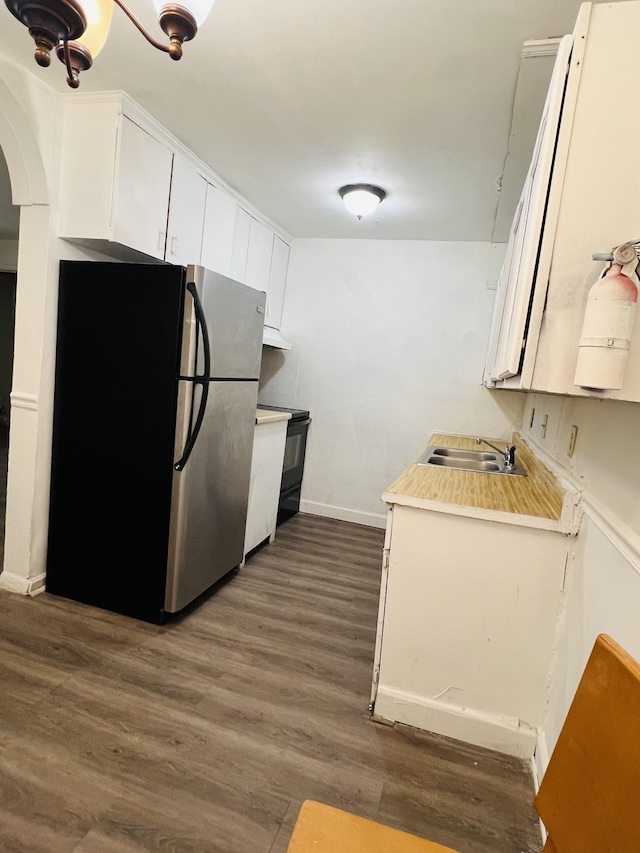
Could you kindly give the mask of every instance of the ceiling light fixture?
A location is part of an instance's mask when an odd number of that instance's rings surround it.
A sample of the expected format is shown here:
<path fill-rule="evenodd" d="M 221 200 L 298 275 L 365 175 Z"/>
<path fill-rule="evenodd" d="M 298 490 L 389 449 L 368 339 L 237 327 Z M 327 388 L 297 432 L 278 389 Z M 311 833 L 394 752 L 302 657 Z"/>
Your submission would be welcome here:
<path fill-rule="evenodd" d="M 347 210 L 359 219 L 373 212 L 381 201 L 386 197 L 386 192 L 381 188 L 373 185 L 361 183 L 343 186 L 339 191 L 341 197 Z"/>
<path fill-rule="evenodd" d="M 173 60 L 181 59 L 183 42 L 193 39 L 199 27 L 207 16 L 214 0 L 186 0 L 180 3 L 168 3 L 164 0 L 154 0 L 158 16 L 159 25 L 169 38 L 169 44 L 156 41 L 145 29 L 122 0 L 5 0 L 6 6 L 18 20 L 26 26 L 36 45 L 35 54 L 36 63 L 45 68 L 50 65 L 50 53 L 55 47 L 56 53 L 67 69 L 67 83 L 72 88 L 79 87 L 79 75 L 81 71 L 88 70 L 107 38 L 114 3 L 119 6 L 131 21 L 152 46 L 169 54 Z"/>

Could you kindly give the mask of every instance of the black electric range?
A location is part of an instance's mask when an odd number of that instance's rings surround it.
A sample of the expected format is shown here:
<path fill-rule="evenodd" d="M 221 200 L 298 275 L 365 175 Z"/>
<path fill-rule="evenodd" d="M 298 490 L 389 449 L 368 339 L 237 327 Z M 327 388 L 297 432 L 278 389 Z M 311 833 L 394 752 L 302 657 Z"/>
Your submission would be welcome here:
<path fill-rule="evenodd" d="M 291 414 L 291 418 L 287 423 L 287 431 L 277 519 L 277 526 L 299 512 L 301 490 L 304 468 L 308 430 L 311 420 L 308 410 L 258 404 L 258 409 L 267 409 Z"/>

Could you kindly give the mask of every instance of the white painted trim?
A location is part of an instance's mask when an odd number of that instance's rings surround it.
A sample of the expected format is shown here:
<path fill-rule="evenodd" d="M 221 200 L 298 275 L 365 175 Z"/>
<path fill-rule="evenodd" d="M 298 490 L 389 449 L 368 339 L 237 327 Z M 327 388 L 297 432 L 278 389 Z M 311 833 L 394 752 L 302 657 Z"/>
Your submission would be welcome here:
<path fill-rule="evenodd" d="M 523 759 L 530 760 L 536 747 L 537 731 L 515 718 L 497 715 L 433 700 L 388 687 L 378 686 L 374 717 L 382 721 L 395 721 L 494 750 Z"/>
<path fill-rule="evenodd" d="M 384 529 L 386 525 L 387 516 L 386 512 L 380 515 L 352 510 L 347 508 L 333 506 L 310 501 L 301 500 L 300 507 L 301 512 L 369 526 Z"/>
<path fill-rule="evenodd" d="M 538 790 L 540 783 L 549 764 L 550 755 L 546 738 L 546 734 L 544 730 L 539 730 L 535 752 L 532 761 L 532 770 L 535 790 Z"/>
<path fill-rule="evenodd" d="M 544 39 L 535 39 L 524 41 L 520 56 L 524 58 L 542 56 L 554 56 L 557 54 L 559 45 L 562 37 L 551 37 Z"/>
<path fill-rule="evenodd" d="M 522 514 L 451 503 L 400 494 L 385 492 L 382 499 L 390 505 L 399 505 L 441 513 L 472 518 L 517 526 L 551 531 L 566 535 L 576 535 L 579 526 L 576 520 L 579 510 L 579 500 L 572 492 L 565 495 L 560 519 L 556 520 L 539 516 L 529 516 Z"/>
<path fill-rule="evenodd" d="M 25 410 L 36 411 L 38 410 L 38 396 L 31 394 L 24 394 L 13 390 L 10 395 L 11 407 Z"/>
<path fill-rule="evenodd" d="M 604 505 L 591 496 L 584 498 L 584 513 L 598 528 L 614 547 L 625 559 L 636 573 L 640 574 L 640 536 L 628 526 L 612 515 Z"/>
<path fill-rule="evenodd" d="M 48 200 L 48 193 L 45 172 L 37 141 L 30 123 L 16 98 L 5 82 L 0 78 L 0 145 L 6 161 L 10 179 L 13 205 L 47 204 Z"/>
<path fill-rule="evenodd" d="M 45 574 L 41 574 L 33 578 L 27 578 L 5 571 L 0 574 L 0 588 L 7 591 L 33 597 L 45 591 Z"/>

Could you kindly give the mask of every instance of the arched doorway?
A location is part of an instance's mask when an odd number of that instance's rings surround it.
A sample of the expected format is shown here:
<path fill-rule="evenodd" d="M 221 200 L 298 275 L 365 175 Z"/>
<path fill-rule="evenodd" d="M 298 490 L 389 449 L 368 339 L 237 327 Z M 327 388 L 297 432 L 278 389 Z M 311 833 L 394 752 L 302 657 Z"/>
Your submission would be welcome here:
<path fill-rule="evenodd" d="M 50 233 L 47 182 L 36 130 L 45 119 L 37 114 L 29 99 L 17 97 L 6 81 L 11 81 L 22 93 L 32 85 L 27 72 L 20 72 L 0 61 L 0 148 L 3 153 L 12 202 L 20 210 L 18 240 L 30 248 L 25 252 L 18 252 L 15 294 L 15 343 L 11 376 L 10 421 L 4 548 L 0 587 L 25 594 L 32 594 L 44 587 L 44 563 L 46 552 L 46 535 L 42 537 L 43 520 L 46 516 L 48 481 L 47 447 L 50 412 L 40 410 L 46 331 L 47 283 L 50 277 Z M 55 92 L 50 105 L 55 109 Z"/>

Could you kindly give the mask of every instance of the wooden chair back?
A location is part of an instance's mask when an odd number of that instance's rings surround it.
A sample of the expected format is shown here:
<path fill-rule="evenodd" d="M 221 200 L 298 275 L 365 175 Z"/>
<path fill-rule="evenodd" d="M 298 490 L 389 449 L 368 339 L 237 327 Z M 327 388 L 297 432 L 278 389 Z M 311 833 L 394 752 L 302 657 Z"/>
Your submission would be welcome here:
<path fill-rule="evenodd" d="M 640 665 L 607 635 L 601 634 L 596 640 L 535 800 L 536 808 L 548 834 L 543 853 L 638 853 L 640 849 Z"/>

